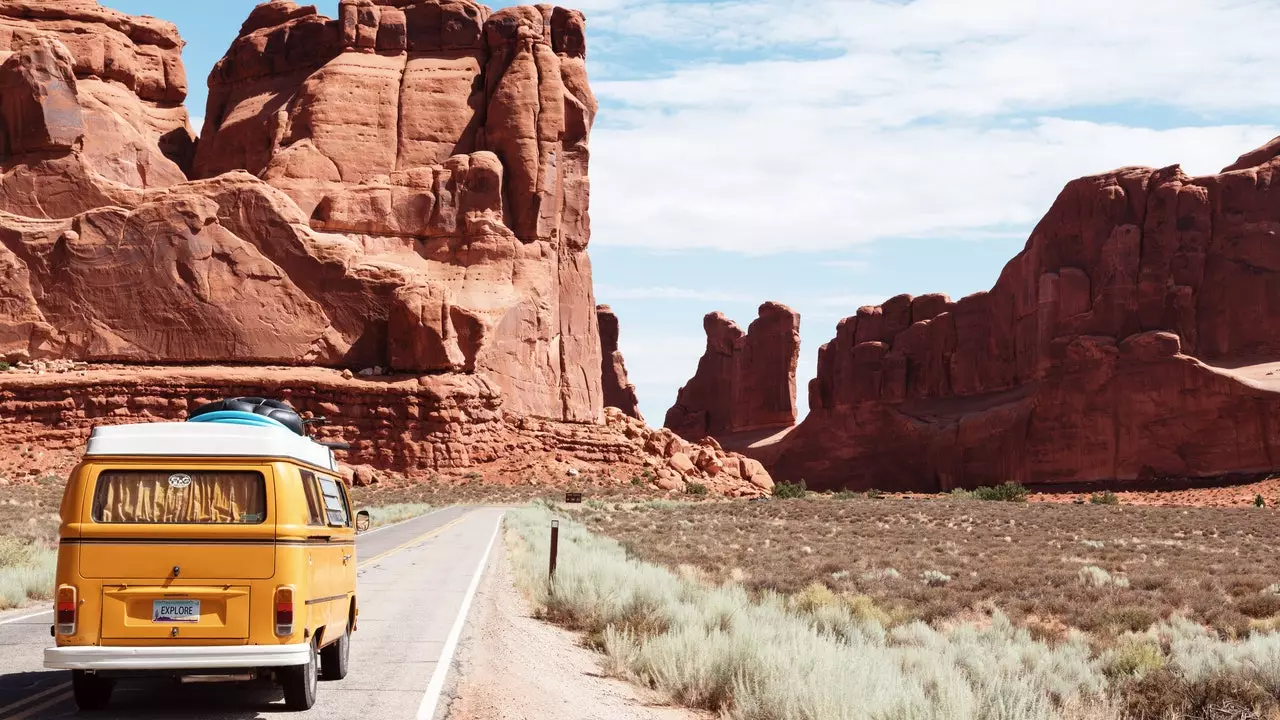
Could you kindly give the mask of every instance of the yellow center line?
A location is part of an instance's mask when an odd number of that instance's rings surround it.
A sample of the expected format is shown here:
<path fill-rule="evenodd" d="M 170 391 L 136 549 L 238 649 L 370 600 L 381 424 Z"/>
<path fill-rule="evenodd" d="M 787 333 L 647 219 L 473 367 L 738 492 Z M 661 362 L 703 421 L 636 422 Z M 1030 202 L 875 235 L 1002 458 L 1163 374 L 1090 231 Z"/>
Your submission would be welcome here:
<path fill-rule="evenodd" d="M 407 549 L 443 532 L 462 521 L 471 514 L 475 510 L 469 510 L 462 515 L 450 522 L 414 538 L 394 548 L 362 562 L 358 564 L 357 568 L 365 568 L 388 557 Z"/>
<path fill-rule="evenodd" d="M 63 682 L 54 685 L 34 695 L 22 698 L 10 704 L 0 708 L 0 716 L 7 716 L 4 714 L 15 709 L 20 706 L 32 702 L 52 693 L 64 690 L 70 688 L 70 683 Z"/>
<path fill-rule="evenodd" d="M 40 711 L 68 700 L 72 697 L 72 693 L 68 692 L 54 697 L 38 705 L 29 708 L 22 713 L 18 715 L 11 716 L 8 720 L 25 720 Z"/>

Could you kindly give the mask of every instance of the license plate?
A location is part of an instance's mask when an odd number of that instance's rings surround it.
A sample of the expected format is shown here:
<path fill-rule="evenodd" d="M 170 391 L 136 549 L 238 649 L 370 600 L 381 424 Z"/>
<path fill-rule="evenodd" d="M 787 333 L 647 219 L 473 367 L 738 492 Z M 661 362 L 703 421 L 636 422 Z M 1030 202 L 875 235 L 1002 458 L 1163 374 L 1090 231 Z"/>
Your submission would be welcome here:
<path fill-rule="evenodd" d="M 198 623 L 200 616 L 200 600 L 154 600 L 153 605 L 153 623 Z"/>

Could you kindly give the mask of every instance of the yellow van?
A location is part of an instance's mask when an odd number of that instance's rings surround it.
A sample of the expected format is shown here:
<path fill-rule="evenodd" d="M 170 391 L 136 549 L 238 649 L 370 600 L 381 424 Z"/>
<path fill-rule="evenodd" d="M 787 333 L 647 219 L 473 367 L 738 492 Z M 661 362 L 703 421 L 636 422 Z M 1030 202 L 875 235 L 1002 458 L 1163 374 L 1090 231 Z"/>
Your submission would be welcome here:
<path fill-rule="evenodd" d="M 347 675 L 350 641 L 358 617 L 355 535 L 369 525 L 367 511 L 353 517 L 347 489 L 336 471 L 333 447 L 310 439 L 297 416 L 281 404 L 250 397 L 250 411 L 216 409 L 180 422 L 100 427 L 92 432 L 84 457 L 70 477 L 62 501 L 53 634 L 57 644 L 44 652 L 45 667 L 72 670 L 74 698 L 82 710 L 106 707 L 117 679 L 145 676 L 172 676 L 183 682 L 229 682 L 272 678 L 282 686 L 288 709 L 304 710 L 314 705 L 319 675 L 336 680 Z"/>

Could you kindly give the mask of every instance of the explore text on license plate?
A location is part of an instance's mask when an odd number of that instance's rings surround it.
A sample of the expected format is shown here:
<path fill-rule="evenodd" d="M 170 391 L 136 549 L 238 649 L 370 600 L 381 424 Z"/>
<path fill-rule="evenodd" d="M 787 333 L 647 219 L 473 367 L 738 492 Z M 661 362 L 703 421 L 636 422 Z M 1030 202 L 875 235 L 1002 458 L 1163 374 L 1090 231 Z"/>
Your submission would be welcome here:
<path fill-rule="evenodd" d="M 153 622 L 181 622 L 198 623 L 200 616 L 200 600 L 154 600 L 153 605 Z"/>

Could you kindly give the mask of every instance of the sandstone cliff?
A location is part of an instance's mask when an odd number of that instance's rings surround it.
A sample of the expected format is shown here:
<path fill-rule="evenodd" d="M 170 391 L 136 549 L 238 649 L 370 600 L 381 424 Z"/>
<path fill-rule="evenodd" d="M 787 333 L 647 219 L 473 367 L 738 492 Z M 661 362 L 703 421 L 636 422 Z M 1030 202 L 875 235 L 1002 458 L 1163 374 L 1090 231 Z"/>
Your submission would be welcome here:
<path fill-rule="evenodd" d="M 0 359 L 21 367 L 0 372 L 0 477 L 68 470 L 94 425 L 183 418 L 200 402 L 232 395 L 268 395 L 288 400 L 301 412 L 330 418 L 320 436 L 351 441 L 343 461 L 426 479 L 438 471 L 479 468 L 510 483 L 562 483 L 595 466 L 594 482 L 678 492 L 694 482 L 717 494 L 754 497 L 773 485 L 760 464 L 711 445 L 694 446 L 604 407 L 603 369 L 613 367 L 612 390 L 628 389 L 612 322 L 609 363 L 604 362 L 589 264 L 587 142 L 596 107 L 587 83 L 582 15 L 550 6 L 508 8 L 496 13 L 468 0 L 342 0 L 336 21 L 287 0 L 259 4 L 212 74 L 204 135 L 197 150 L 188 124 L 181 40 L 172 24 L 110 11 L 89 0 L 0 0 Z M 26 444 L 41 447 L 42 468 L 18 450 Z"/>
<path fill-rule="evenodd" d="M 788 427 L 796 422 L 796 372 L 799 350 L 799 314 L 779 303 L 767 302 L 760 306 L 758 318 L 752 322 L 746 333 L 721 313 L 711 313 L 704 318 L 707 346 L 693 378 L 679 391 L 676 403 L 666 413 L 665 426 L 686 439 L 697 440 L 709 435 L 713 437 L 739 432 Z"/>
<path fill-rule="evenodd" d="M 1280 219 L 1277 143 L 1250 154 L 1220 175 L 1192 179 L 1178 169 L 1127 168 L 1070 182 L 992 289 L 953 302 L 942 296 L 900 296 L 841 321 L 834 339 L 820 350 L 818 375 L 809 388 L 811 415 L 783 441 L 774 474 L 815 487 L 937 490 L 1013 481 L 1029 484 L 1148 483 L 1171 477 L 1203 477 L 1268 472 L 1280 467 L 1280 378 L 1276 308 L 1280 308 L 1280 247 L 1273 236 Z"/>
<path fill-rule="evenodd" d="M 599 305 L 596 309 L 602 347 L 602 378 L 604 402 L 606 406 L 620 409 L 625 415 L 643 421 L 639 408 L 635 386 L 629 382 L 622 353 L 618 350 L 619 320 L 608 305 Z"/>
<path fill-rule="evenodd" d="M 97 362 L 168 363 L 230 362 L 389 368 L 405 373 L 481 372 L 499 388 L 507 411 L 582 422 L 601 422 L 600 348 L 589 257 L 587 143 L 596 105 L 587 83 L 582 14 L 548 6 L 509 8 L 496 13 L 468 0 L 343 0 L 336 21 L 287 0 L 257 6 L 212 74 L 205 131 L 192 165 L 179 37 L 169 23 L 120 15 L 90 2 L 0 1 L 0 88 L 0 268 L 0 356 L 10 359 L 64 358 Z"/>

